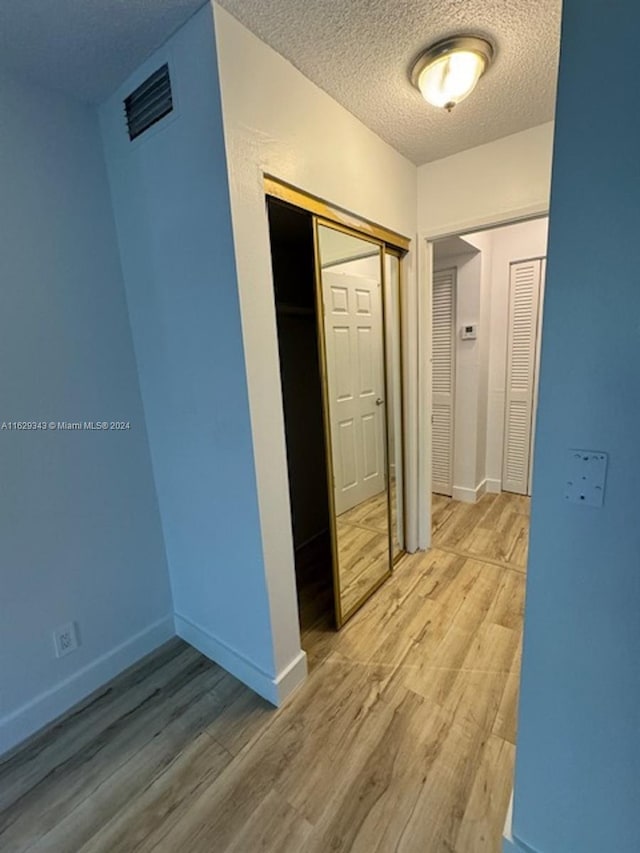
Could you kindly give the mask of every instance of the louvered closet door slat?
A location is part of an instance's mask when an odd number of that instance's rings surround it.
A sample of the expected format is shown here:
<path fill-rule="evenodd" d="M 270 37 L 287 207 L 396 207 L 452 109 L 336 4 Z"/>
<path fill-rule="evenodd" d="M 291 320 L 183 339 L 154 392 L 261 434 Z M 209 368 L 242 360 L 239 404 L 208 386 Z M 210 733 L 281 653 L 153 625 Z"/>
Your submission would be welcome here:
<path fill-rule="evenodd" d="M 511 263 L 510 278 L 508 337 L 503 470 L 503 490 L 523 494 L 528 494 L 531 444 L 538 313 L 541 270 L 541 260 Z"/>
<path fill-rule="evenodd" d="M 455 329 L 455 292 L 456 272 L 454 268 L 433 273 L 432 343 L 432 487 L 434 492 L 451 496 L 453 487 L 453 432 Z"/>

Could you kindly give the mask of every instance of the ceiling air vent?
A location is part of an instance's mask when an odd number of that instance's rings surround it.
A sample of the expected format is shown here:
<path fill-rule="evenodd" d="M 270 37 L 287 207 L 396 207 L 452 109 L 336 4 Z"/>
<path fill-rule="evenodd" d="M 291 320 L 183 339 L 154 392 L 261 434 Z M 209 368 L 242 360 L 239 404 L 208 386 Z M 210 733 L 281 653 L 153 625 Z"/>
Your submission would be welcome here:
<path fill-rule="evenodd" d="M 124 100 L 124 104 L 129 136 L 131 142 L 173 110 L 173 103 L 168 64 L 165 64 L 151 75 Z"/>

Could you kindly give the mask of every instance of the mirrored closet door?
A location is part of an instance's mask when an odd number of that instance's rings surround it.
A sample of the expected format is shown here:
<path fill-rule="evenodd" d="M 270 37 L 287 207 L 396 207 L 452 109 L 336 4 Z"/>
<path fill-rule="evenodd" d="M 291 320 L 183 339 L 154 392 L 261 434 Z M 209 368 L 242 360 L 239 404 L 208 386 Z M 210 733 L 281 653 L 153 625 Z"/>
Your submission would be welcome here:
<path fill-rule="evenodd" d="M 399 327 L 399 258 L 385 254 L 383 243 L 357 235 L 334 224 L 317 221 L 318 308 L 324 380 L 325 410 L 334 546 L 334 579 L 339 625 L 355 612 L 391 573 L 394 556 L 403 548 L 401 487 L 402 477 L 401 377 Z"/>

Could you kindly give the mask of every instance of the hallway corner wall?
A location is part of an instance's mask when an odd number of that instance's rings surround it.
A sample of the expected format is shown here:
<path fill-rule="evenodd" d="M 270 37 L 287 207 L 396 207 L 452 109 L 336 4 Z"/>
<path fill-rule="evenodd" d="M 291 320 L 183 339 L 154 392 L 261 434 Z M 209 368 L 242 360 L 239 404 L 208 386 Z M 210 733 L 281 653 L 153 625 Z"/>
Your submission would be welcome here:
<path fill-rule="evenodd" d="M 177 633 L 274 703 L 280 701 L 279 670 L 274 659 L 273 630 L 264 567 L 232 233 L 212 8 L 205 5 L 126 81 L 99 109 L 125 282 L 171 580 Z M 175 111 L 132 142 L 128 139 L 122 100 L 165 61 L 170 69 Z M 297 647 L 298 660 L 304 670 L 304 656 Z"/>

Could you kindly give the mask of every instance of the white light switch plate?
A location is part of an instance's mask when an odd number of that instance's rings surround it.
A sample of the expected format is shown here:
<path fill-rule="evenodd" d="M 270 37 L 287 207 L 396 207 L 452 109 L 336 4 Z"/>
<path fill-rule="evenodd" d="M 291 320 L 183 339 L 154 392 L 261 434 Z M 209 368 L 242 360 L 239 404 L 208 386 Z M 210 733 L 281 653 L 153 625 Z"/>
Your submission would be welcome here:
<path fill-rule="evenodd" d="M 568 452 L 567 467 L 567 477 L 565 487 L 565 500 L 578 504 L 601 507 L 604 501 L 605 484 L 608 458 L 606 452 L 574 449 Z"/>

